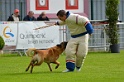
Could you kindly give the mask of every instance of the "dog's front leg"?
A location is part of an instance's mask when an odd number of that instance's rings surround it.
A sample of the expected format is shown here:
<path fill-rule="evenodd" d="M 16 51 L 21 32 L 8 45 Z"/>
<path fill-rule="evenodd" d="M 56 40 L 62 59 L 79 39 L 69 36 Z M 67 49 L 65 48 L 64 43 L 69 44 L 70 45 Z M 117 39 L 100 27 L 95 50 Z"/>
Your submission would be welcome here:
<path fill-rule="evenodd" d="M 56 70 L 59 66 L 61 64 L 57 61 L 56 61 L 52 63 L 57 64 L 55 68 Z"/>
<path fill-rule="evenodd" d="M 50 63 L 47 63 L 48 66 L 51 72 L 52 72 L 52 67 L 51 69 Z"/>

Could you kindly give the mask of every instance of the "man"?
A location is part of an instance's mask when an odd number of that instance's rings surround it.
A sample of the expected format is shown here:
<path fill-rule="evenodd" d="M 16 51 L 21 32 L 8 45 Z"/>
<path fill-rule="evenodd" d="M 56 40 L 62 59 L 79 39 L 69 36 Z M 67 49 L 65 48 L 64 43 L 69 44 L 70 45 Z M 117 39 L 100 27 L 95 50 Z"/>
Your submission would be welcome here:
<path fill-rule="evenodd" d="M 37 21 L 49 21 L 49 18 L 47 17 L 45 12 L 42 12 L 39 16 L 38 18 L 37 16 Z"/>
<path fill-rule="evenodd" d="M 36 18 L 34 16 L 34 12 L 33 11 L 29 11 L 27 16 L 24 17 L 23 21 L 36 21 Z"/>
<path fill-rule="evenodd" d="M 93 28 L 88 18 L 80 15 L 71 13 L 68 10 L 67 12 L 64 10 L 59 10 L 57 14 L 57 17 L 62 21 L 59 21 L 55 24 L 58 25 L 65 25 L 65 23 L 68 27 L 70 31 L 71 35 L 72 38 L 70 39 L 68 43 L 65 51 L 66 57 L 66 67 L 67 69 L 62 72 L 70 72 L 74 71 L 74 70 L 76 66 L 76 70 L 79 71 L 80 71 L 85 58 L 88 52 L 88 42 L 89 34 L 90 36 L 93 32 Z"/>
<path fill-rule="evenodd" d="M 8 21 L 20 21 L 19 10 L 17 9 L 15 9 L 13 14 L 10 16 L 9 17 L 7 20 Z"/>

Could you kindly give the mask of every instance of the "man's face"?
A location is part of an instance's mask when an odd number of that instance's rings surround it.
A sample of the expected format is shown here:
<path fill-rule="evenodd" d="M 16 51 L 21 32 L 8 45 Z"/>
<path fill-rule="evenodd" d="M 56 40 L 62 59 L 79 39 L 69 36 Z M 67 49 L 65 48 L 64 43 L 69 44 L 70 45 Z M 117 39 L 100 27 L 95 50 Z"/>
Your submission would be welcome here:
<path fill-rule="evenodd" d="M 33 12 L 29 12 L 29 17 L 33 17 L 34 13 Z"/>
<path fill-rule="evenodd" d="M 61 21 L 65 21 L 66 20 L 66 16 L 64 15 L 62 16 L 58 16 L 58 17 Z"/>
<path fill-rule="evenodd" d="M 16 12 L 14 13 L 16 17 L 17 16 L 19 15 L 19 12 Z"/>

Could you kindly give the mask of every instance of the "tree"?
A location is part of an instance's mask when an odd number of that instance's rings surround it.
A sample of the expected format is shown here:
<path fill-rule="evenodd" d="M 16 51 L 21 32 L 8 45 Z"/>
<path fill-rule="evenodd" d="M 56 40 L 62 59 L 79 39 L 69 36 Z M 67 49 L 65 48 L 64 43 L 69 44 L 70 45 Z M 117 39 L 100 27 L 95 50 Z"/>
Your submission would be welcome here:
<path fill-rule="evenodd" d="M 119 52 L 118 49 L 116 49 L 115 48 L 120 48 L 119 47 L 119 43 L 118 45 L 119 41 L 119 38 L 118 40 L 119 35 L 118 31 L 119 29 L 117 25 L 119 13 L 118 12 L 118 7 L 120 0 L 106 0 L 106 16 L 108 19 L 109 24 L 107 30 L 108 38 L 109 36 L 110 48 L 111 52 L 117 53 L 116 52 L 116 51 L 117 50 L 117 52 Z M 111 48 L 113 47 L 111 46 L 116 46 L 118 47 L 114 47 L 114 48 L 114 50 L 113 52 Z"/>
<path fill-rule="evenodd" d="M 2 37 L 0 35 L 0 50 L 2 50 L 5 44 L 5 43 Z"/>

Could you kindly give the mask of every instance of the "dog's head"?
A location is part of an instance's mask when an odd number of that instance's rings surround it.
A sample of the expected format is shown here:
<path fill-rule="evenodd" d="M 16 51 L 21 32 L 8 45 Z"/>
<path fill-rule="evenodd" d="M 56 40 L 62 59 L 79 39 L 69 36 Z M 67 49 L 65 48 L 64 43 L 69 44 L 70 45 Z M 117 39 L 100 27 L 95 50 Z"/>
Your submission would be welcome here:
<path fill-rule="evenodd" d="M 68 42 L 61 42 L 61 43 L 56 45 L 56 46 L 65 50 L 66 47 Z"/>

